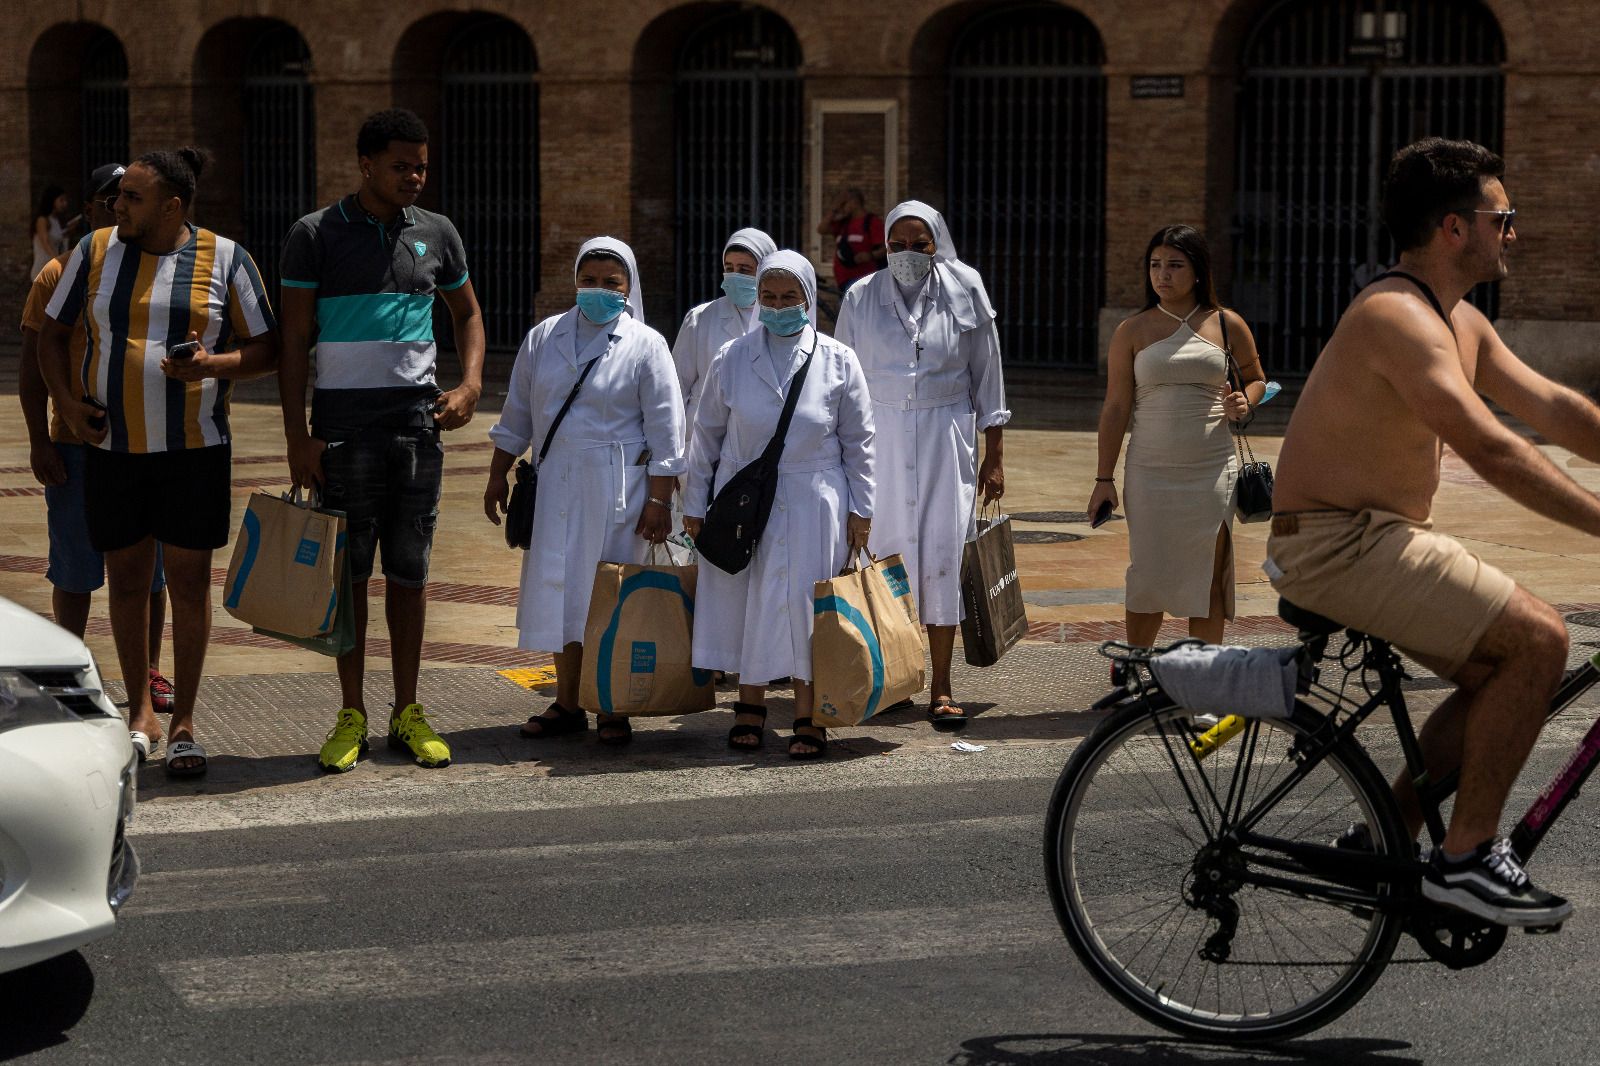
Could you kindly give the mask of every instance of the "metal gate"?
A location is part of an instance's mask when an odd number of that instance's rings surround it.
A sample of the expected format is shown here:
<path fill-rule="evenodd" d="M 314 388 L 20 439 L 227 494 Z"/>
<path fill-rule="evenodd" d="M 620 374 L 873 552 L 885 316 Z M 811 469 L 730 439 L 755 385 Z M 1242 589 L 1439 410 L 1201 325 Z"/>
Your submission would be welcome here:
<path fill-rule="evenodd" d="M 81 138 L 83 157 L 82 169 L 86 172 L 108 162 L 129 163 L 128 70 L 125 52 L 117 37 L 108 30 L 100 29 L 85 46 L 81 83 Z"/>
<path fill-rule="evenodd" d="M 269 293 L 277 294 L 282 244 L 289 229 L 296 220 L 315 208 L 315 128 L 312 89 L 308 81 L 310 58 L 308 47 L 298 31 L 280 24 L 260 32 L 251 46 L 242 87 L 244 119 L 242 183 L 245 244 L 267 284 Z"/>
<path fill-rule="evenodd" d="M 1254 330 L 1267 364 L 1274 374 L 1306 374 L 1352 296 L 1395 255 L 1381 218 L 1382 181 L 1390 157 L 1400 147 L 1428 134 L 1469 139 L 1498 151 L 1502 143 L 1504 43 L 1492 14 L 1471 0 L 1284 0 L 1261 20 L 1246 43 L 1239 105 L 1233 301 Z M 1497 285 L 1484 285 L 1470 299 L 1492 317 L 1497 310 Z"/>
<path fill-rule="evenodd" d="M 490 18 L 468 24 L 447 46 L 442 66 L 442 123 L 438 172 L 443 211 L 459 229 L 465 246 L 474 290 L 481 305 L 488 348 L 514 351 L 534 323 L 540 266 L 539 158 L 537 61 L 532 42 L 520 27 L 506 19 Z"/>
<path fill-rule="evenodd" d="M 1104 51 L 1098 32 L 1082 15 L 1054 4 L 1027 4 L 975 17 L 954 43 L 949 63 L 948 220 L 960 255 L 982 273 L 995 306 L 1003 351 L 1009 363 L 1093 369 L 1097 358 L 1098 313 L 1104 301 L 1105 105 Z"/>
<path fill-rule="evenodd" d="M 802 225 L 802 158 L 805 143 L 798 42 L 788 24 L 771 12 L 753 6 L 709 19 L 686 39 L 678 58 L 675 77 L 676 131 L 675 273 L 678 317 L 686 312 L 716 272 L 727 235 L 742 226 L 765 228 L 781 247 L 799 247 Z"/>

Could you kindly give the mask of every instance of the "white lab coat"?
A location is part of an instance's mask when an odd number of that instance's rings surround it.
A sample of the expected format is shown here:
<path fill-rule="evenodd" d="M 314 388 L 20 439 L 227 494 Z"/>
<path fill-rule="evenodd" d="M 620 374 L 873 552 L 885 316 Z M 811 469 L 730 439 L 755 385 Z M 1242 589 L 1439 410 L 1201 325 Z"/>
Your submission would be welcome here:
<path fill-rule="evenodd" d="M 745 334 L 749 324 L 750 310 L 741 311 L 726 296 L 695 306 L 686 314 L 672 348 L 680 387 L 692 425 L 694 406 L 712 361 L 723 346 Z"/>
<path fill-rule="evenodd" d="M 880 555 L 903 554 L 922 621 L 934 625 L 955 625 L 961 621 L 960 572 L 963 545 L 975 536 L 977 431 L 1009 422 L 993 311 L 980 284 L 939 263 L 908 307 L 889 271 L 881 270 L 845 293 L 835 335 L 857 351 L 871 391 L 877 450 L 877 510 L 871 538 L 871 551 Z"/>
<path fill-rule="evenodd" d="M 647 497 L 647 476 L 679 476 L 685 471 L 683 406 L 669 349 L 661 335 L 624 313 L 578 351 L 577 308 L 542 321 L 528 333 L 516 357 L 504 406 L 490 437 L 498 449 L 517 455 L 538 449 L 585 363 L 599 358 L 557 432 L 539 473 L 531 548 L 524 553 L 517 616 L 519 648 L 554 652 L 582 639 L 598 562 L 643 563 L 649 545 L 634 530 Z M 648 465 L 639 461 L 648 452 Z"/>
<path fill-rule="evenodd" d="M 701 393 L 689 450 L 685 511 L 692 517 L 704 516 L 714 473 L 717 488 L 760 454 L 776 429 L 788 383 L 814 341 L 816 350 L 785 440 L 774 507 L 748 568 L 733 576 L 702 560 L 698 577 L 693 660 L 698 668 L 739 674 L 743 683 L 759 684 L 785 676 L 812 679 L 811 648 L 814 582 L 835 576 L 848 559 L 847 513 L 872 518 L 874 506 L 872 409 L 864 375 L 851 349 L 807 327 L 798 343 L 758 330 L 726 346 L 711 366 Z"/>

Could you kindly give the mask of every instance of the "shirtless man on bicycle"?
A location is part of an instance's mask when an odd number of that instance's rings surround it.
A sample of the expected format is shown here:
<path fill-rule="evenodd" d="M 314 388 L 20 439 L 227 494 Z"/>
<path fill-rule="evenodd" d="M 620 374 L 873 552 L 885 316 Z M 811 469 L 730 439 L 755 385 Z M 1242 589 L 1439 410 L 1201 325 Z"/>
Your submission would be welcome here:
<path fill-rule="evenodd" d="M 1475 285 L 1507 276 L 1506 256 L 1516 237 L 1501 158 L 1476 143 L 1429 138 L 1402 149 L 1391 162 L 1384 195 L 1384 219 L 1399 250 L 1398 264 L 1355 297 L 1316 363 L 1288 426 L 1278 466 L 1266 570 L 1275 589 L 1291 603 L 1390 642 L 1459 687 L 1431 715 L 1420 736 L 1431 777 L 1460 768 L 1460 785 L 1447 835 L 1431 859 L 1422 889 L 1427 898 L 1505 925 L 1552 925 L 1571 914 L 1570 903 L 1533 885 L 1498 829 L 1503 804 L 1537 737 L 1566 662 L 1567 634 L 1560 614 L 1449 537 L 1432 530 L 1430 516 L 1445 445 L 1494 488 L 1545 517 L 1600 537 L 1600 499 L 1578 485 L 1531 443 L 1504 426 L 1480 397 L 1492 400 L 1555 444 L 1600 463 L 1600 407 L 1531 370 L 1507 348 L 1484 315 L 1463 299 Z M 1414 838 L 1424 821 L 1410 778 L 1402 771 L 1393 788 Z"/>

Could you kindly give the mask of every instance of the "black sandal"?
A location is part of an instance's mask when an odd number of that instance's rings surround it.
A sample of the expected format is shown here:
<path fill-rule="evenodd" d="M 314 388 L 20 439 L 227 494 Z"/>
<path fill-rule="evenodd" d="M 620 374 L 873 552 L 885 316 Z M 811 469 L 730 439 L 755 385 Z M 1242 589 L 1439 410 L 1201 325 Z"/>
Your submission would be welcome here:
<path fill-rule="evenodd" d="M 760 724 L 735 722 L 728 734 L 728 746 L 735 750 L 751 752 L 763 750 L 765 741 L 765 732 L 764 727 L 767 714 L 767 706 L 735 702 L 733 709 L 736 717 L 741 714 L 760 717 Z M 741 738 L 753 736 L 757 739 L 754 744 L 740 743 Z"/>
<path fill-rule="evenodd" d="M 826 755 L 827 743 L 826 731 L 824 727 L 814 725 L 811 716 L 795 718 L 794 725 L 795 733 L 789 740 L 788 754 L 791 759 L 800 760 L 818 759 Z M 817 735 L 802 735 L 799 731 L 803 728 L 817 730 Z M 800 750 L 797 746 L 801 744 L 812 745 L 812 750 Z"/>
<path fill-rule="evenodd" d="M 965 710 L 948 697 L 940 697 L 930 704 L 928 714 L 934 729 L 945 732 L 962 731 L 970 719 Z M 938 713 L 943 708 L 950 708 L 953 713 Z"/>
<path fill-rule="evenodd" d="M 581 709 L 567 709 L 556 703 L 552 703 L 545 713 L 531 715 L 519 732 L 521 736 L 527 739 L 545 739 L 585 731 L 588 726 L 588 715 Z M 530 731 L 529 727 L 538 722 L 539 732 Z M 547 713 L 553 710 L 555 715 Z"/>
<path fill-rule="evenodd" d="M 631 722 L 627 717 L 615 716 L 608 721 L 600 721 L 597 717 L 597 737 L 600 743 L 609 746 L 624 746 L 632 741 L 632 731 Z"/>

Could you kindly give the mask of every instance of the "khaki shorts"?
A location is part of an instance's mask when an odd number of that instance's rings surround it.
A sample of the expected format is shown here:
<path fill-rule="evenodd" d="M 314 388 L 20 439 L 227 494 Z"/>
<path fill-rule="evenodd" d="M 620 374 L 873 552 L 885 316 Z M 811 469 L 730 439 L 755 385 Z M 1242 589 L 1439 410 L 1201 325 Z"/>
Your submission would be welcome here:
<path fill-rule="evenodd" d="M 1385 511 L 1365 510 L 1359 512 L 1313 511 L 1274 515 L 1264 568 L 1276 592 L 1296 605 L 1384 640 L 1434 666 L 1448 664 L 1441 676 L 1450 678 L 1464 666 L 1486 630 L 1506 605 L 1516 587 L 1512 579 L 1477 557 L 1452 538 L 1432 531 L 1432 524 Z"/>

